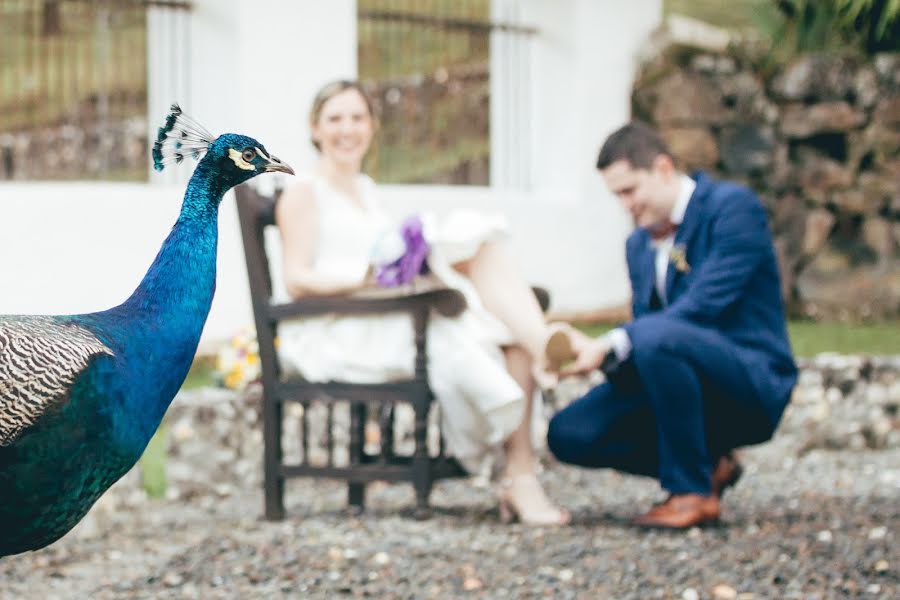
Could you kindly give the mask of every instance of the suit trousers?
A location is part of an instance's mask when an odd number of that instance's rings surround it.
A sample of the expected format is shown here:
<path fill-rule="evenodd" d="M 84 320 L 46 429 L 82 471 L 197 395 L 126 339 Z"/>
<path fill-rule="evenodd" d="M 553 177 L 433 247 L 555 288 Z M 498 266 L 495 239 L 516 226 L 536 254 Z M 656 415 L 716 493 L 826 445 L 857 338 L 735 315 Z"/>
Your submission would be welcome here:
<path fill-rule="evenodd" d="M 547 446 L 560 461 L 586 467 L 604 467 L 658 478 L 663 488 L 674 494 L 696 493 L 709 495 L 712 469 L 718 458 L 734 448 L 767 440 L 775 428 L 767 416 L 747 364 L 747 353 L 718 331 L 658 313 L 644 316 L 633 322 L 631 330 L 632 353 L 619 372 L 556 414 L 549 424 Z"/>

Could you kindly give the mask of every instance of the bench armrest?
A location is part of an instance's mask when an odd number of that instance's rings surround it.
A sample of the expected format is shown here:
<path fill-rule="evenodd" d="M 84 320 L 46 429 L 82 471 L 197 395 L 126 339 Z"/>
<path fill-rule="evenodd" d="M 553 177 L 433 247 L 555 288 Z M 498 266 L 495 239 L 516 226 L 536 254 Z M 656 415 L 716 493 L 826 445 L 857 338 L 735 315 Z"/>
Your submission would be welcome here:
<path fill-rule="evenodd" d="M 443 287 L 432 287 L 412 293 L 409 287 L 399 288 L 368 290 L 351 295 L 331 296 L 319 296 L 303 298 L 290 303 L 270 305 L 266 308 L 269 320 L 276 321 L 290 318 L 319 315 L 328 313 L 351 314 L 376 314 L 402 311 L 409 312 L 424 308 L 433 309 L 445 316 L 456 316 L 465 309 L 466 303 L 462 294 L 454 289 Z"/>

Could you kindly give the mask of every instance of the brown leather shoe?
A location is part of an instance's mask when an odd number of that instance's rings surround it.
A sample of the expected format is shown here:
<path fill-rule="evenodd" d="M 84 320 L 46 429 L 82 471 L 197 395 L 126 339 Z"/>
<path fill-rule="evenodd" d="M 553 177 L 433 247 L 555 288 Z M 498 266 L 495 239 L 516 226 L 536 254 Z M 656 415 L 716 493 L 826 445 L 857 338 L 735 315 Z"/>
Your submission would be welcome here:
<path fill-rule="evenodd" d="M 719 498 L 713 495 L 705 496 L 698 494 L 684 494 L 682 495 L 672 495 L 664 502 L 656 506 L 646 513 L 633 518 L 631 523 L 636 526 L 657 528 L 682 529 L 717 522 L 720 514 L 720 507 Z"/>
<path fill-rule="evenodd" d="M 730 452 L 720 457 L 712 474 L 711 489 L 712 495 L 721 498 L 727 488 L 733 486 L 741 476 L 743 472 L 743 468 L 734 453 Z"/>

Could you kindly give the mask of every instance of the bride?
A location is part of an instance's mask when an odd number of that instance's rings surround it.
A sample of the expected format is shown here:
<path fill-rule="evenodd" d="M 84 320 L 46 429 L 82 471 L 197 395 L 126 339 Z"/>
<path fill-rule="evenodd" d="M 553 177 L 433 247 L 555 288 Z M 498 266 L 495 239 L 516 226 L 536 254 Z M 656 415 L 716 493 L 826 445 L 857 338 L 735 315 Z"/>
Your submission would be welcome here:
<path fill-rule="evenodd" d="M 548 348 L 556 364 L 572 355 L 568 327 L 561 325 L 548 326 L 529 286 L 522 280 L 501 243 L 504 222 L 468 213 L 425 228 L 430 248 L 428 267 L 434 277 L 464 293 L 468 307 L 459 317 L 432 316 L 427 336 L 429 383 L 441 407 L 447 448 L 470 473 L 481 472 L 495 453 L 502 457 L 497 491 L 501 517 L 533 525 L 561 525 L 569 522 L 570 515 L 550 502 L 537 477 L 531 434 L 535 369 L 548 367 Z M 391 224 L 378 202 L 376 184 L 360 170 L 378 125 L 371 101 L 357 82 L 337 81 L 325 86 L 315 97 L 310 114 L 311 138 L 320 156 L 316 167 L 284 191 L 277 205 L 276 219 L 281 239 L 283 269 L 272 277 L 277 302 L 308 296 L 349 294 L 374 284 L 370 263 L 374 246 Z M 371 316 L 329 316 L 298 319 L 279 325 L 279 357 L 285 373 L 296 373 L 311 381 L 340 380 L 365 383 L 411 377 L 415 353 L 412 324 L 407 314 Z"/>

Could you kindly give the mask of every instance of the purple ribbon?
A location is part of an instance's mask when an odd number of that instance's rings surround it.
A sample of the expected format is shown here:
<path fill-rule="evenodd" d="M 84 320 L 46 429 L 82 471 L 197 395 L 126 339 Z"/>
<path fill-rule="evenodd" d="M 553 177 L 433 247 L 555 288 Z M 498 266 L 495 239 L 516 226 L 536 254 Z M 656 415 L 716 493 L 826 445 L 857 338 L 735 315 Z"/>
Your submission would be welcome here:
<path fill-rule="evenodd" d="M 409 217 L 402 223 L 400 230 L 406 249 L 402 256 L 393 262 L 377 268 L 375 275 L 376 283 L 382 287 L 393 287 L 410 283 L 417 275 L 427 273 L 427 265 L 426 261 L 430 248 L 423 235 L 423 225 L 421 219 L 417 214 Z"/>

